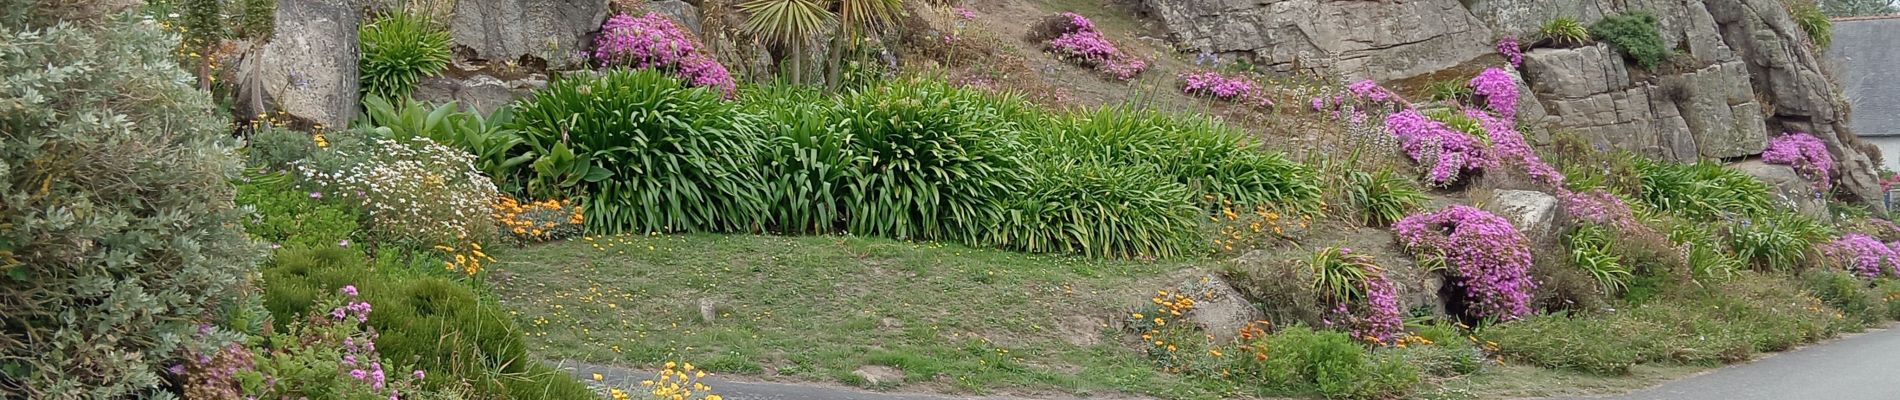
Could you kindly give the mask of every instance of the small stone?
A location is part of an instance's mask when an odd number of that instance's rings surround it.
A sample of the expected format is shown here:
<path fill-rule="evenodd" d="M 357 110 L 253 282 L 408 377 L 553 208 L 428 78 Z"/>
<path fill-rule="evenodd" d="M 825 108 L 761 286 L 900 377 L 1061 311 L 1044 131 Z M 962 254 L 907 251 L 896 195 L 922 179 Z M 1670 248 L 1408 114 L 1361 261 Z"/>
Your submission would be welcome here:
<path fill-rule="evenodd" d="M 710 298 L 700 298 L 697 302 L 702 322 L 710 324 L 714 322 L 717 316 L 717 306 L 716 301 Z"/>
<path fill-rule="evenodd" d="M 903 371 L 892 367 L 877 365 L 864 365 L 852 372 L 853 374 L 861 378 L 870 386 L 876 386 L 888 384 L 897 384 L 903 382 L 905 375 Z"/>

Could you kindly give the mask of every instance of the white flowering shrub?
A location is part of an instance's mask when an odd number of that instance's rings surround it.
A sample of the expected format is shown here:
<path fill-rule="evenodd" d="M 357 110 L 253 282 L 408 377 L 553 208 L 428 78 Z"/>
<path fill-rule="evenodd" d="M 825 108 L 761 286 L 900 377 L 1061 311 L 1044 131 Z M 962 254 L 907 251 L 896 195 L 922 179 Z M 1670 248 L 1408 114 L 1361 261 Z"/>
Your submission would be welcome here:
<path fill-rule="evenodd" d="M 379 241 L 400 243 L 419 248 L 437 245 L 485 241 L 496 233 L 491 217 L 497 190 L 491 179 L 476 169 L 473 155 L 420 136 L 399 141 L 383 137 L 371 129 L 332 134 L 329 145 L 293 165 L 298 177 L 311 192 L 309 196 L 355 205 L 362 211 L 367 231 Z"/>

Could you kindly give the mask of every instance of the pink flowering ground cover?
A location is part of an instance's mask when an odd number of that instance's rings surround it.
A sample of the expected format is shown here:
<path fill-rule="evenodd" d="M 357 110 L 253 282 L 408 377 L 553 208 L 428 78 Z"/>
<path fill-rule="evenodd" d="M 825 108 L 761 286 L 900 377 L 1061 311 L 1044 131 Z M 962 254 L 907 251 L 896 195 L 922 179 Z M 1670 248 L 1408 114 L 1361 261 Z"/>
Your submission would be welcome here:
<path fill-rule="evenodd" d="M 1485 70 L 1468 82 L 1475 94 L 1484 98 L 1489 108 L 1504 120 L 1514 124 L 1519 93 L 1514 79 L 1510 72 L 1494 67 Z"/>
<path fill-rule="evenodd" d="M 655 12 L 636 17 L 626 14 L 616 15 L 603 24 L 593 57 L 604 67 L 620 66 L 641 69 L 658 69 L 670 71 L 691 86 L 709 88 L 722 91 L 729 98 L 736 94 L 736 83 L 726 68 L 715 59 L 700 52 L 700 45 L 694 38 L 666 17 Z"/>
<path fill-rule="evenodd" d="M 1762 154 L 1762 160 L 1768 163 L 1791 166 L 1804 176 L 1815 181 L 1817 186 L 1827 186 L 1831 181 L 1831 177 L 1835 167 L 1835 162 L 1825 143 L 1807 132 L 1789 132 L 1770 140 L 1767 148 Z"/>
<path fill-rule="evenodd" d="M 1531 314 L 1531 293 L 1538 287 L 1529 274 L 1532 256 L 1527 239 L 1516 230 L 1508 220 L 1480 209 L 1463 205 L 1453 205 L 1441 210 L 1409 216 L 1394 224 L 1393 229 L 1403 245 L 1423 260 L 1434 260 L 1441 262 L 1463 292 L 1472 316 L 1509 321 Z"/>
<path fill-rule="evenodd" d="M 1184 93 L 1228 101 L 1238 102 L 1261 107 L 1270 107 L 1274 104 L 1266 95 L 1265 91 L 1253 80 L 1242 77 L 1226 76 L 1214 71 L 1184 74 L 1180 75 Z"/>
<path fill-rule="evenodd" d="M 1385 126 L 1390 133 L 1399 139 L 1401 149 L 1414 161 L 1424 165 L 1430 165 L 1426 178 L 1429 183 L 1436 186 L 1447 186 L 1458 181 L 1462 176 L 1479 172 L 1495 164 L 1483 143 L 1472 136 L 1426 116 L 1414 109 L 1409 108 L 1387 116 Z"/>
<path fill-rule="evenodd" d="M 1823 252 L 1830 259 L 1844 265 L 1858 276 L 1869 279 L 1875 279 L 1885 275 L 1900 277 L 1900 255 L 1891 247 L 1868 235 L 1857 233 L 1851 233 L 1842 236 L 1822 247 Z"/>
<path fill-rule="evenodd" d="M 1514 37 L 1503 37 L 1497 44 L 1497 48 L 1500 55 L 1504 56 L 1513 68 L 1518 68 L 1522 66 L 1523 60 L 1523 52 L 1520 42 Z"/>
<path fill-rule="evenodd" d="M 1065 12 L 1057 15 L 1061 22 L 1060 33 L 1045 43 L 1045 47 L 1048 51 L 1080 64 L 1121 80 L 1130 80 L 1148 68 L 1147 62 L 1122 51 L 1097 30 L 1094 23 L 1082 15 L 1071 12 Z"/>

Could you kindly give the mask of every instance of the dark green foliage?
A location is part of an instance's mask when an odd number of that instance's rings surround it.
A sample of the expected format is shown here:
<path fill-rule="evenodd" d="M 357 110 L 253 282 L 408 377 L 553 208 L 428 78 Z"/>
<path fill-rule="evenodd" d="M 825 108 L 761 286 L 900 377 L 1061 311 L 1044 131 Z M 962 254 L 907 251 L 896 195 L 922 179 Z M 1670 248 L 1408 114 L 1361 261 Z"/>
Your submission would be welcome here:
<path fill-rule="evenodd" d="M 182 349 L 220 348 L 236 336 L 220 328 L 209 335 L 197 335 L 200 324 L 235 319 L 212 314 L 235 308 L 236 295 L 249 289 L 261 249 L 244 234 L 231 183 L 242 167 L 229 138 L 228 116 L 220 116 L 208 96 L 182 83 L 189 80 L 173 61 L 174 41 L 150 25 L 128 17 L 50 23 L 10 13 L 0 37 L 0 73 L 8 83 L 0 86 L 0 322 L 0 398 L 147 398 L 163 380 L 163 370 Z M 61 2 L 82 9 L 93 2 Z"/>
<path fill-rule="evenodd" d="M 1464 80 L 1454 78 L 1434 81 L 1429 84 L 1426 90 L 1431 100 L 1455 103 L 1462 103 L 1470 101 L 1475 95 L 1473 88 Z"/>
<path fill-rule="evenodd" d="M 1798 270 L 1818 263 L 1821 255 L 1815 246 L 1829 241 L 1834 235 L 1830 227 L 1811 218 L 1786 211 L 1768 212 L 1755 217 L 1747 217 L 1727 225 L 1729 245 L 1740 259 L 1752 262 L 1757 266 L 1776 271 Z"/>
<path fill-rule="evenodd" d="M 516 104 L 515 117 L 522 128 L 521 136 L 539 158 L 532 164 L 535 174 L 528 188 L 538 196 L 585 195 L 588 229 L 603 233 L 678 231 L 761 231 L 766 210 L 765 180 L 757 166 L 764 141 L 758 129 L 768 124 L 723 99 L 722 94 L 686 86 L 657 72 L 615 70 L 594 78 L 572 78 L 554 82 L 532 100 Z"/>
<path fill-rule="evenodd" d="M 319 149 L 310 135 L 306 133 L 277 127 L 266 127 L 258 130 L 251 138 L 246 147 L 247 167 L 269 171 L 286 171 L 291 163 L 305 158 Z"/>
<path fill-rule="evenodd" d="M 1383 226 L 1388 225 L 1408 215 L 1422 205 L 1428 199 L 1416 182 L 1398 174 L 1388 167 L 1383 167 L 1374 172 L 1352 169 L 1342 171 L 1343 185 L 1340 189 L 1344 191 L 1347 203 L 1358 212 L 1365 224 L 1372 226 Z"/>
<path fill-rule="evenodd" d="M 1244 360 L 1231 367 L 1231 373 L 1238 379 L 1289 392 L 1318 394 L 1328 398 L 1386 398 L 1401 397 L 1411 392 L 1419 382 L 1419 370 L 1395 353 L 1369 351 L 1344 333 L 1328 331 L 1315 331 L 1304 326 L 1294 326 L 1267 336 L 1261 342 L 1249 344 L 1267 349 L 1268 355 L 1265 361 Z"/>
<path fill-rule="evenodd" d="M 446 28 L 425 15 L 397 10 L 359 27 L 359 41 L 362 53 L 359 63 L 363 93 L 390 99 L 407 99 L 414 86 L 424 77 L 436 75 L 446 67 L 450 60 L 450 37 Z"/>
<path fill-rule="evenodd" d="M 1196 229 L 1204 212 L 1197 207 L 1188 187 L 1144 167 L 1111 165 L 1097 160 L 1050 159 L 1034 161 L 1029 182 L 1007 207 L 1007 214 L 989 241 L 1002 247 L 1031 252 L 1067 252 L 1107 258 L 1163 258 L 1189 255 L 1206 244 Z"/>
<path fill-rule="evenodd" d="M 1762 214 L 1771 208 L 1769 187 L 1759 180 L 1743 172 L 1709 161 L 1686 165 L 1643 159 L 1636 162 L 1636 171 L 1640 177 L 1639 199 L 1660 210 L 1691 218 L 1707 220 Z"/>
<path fill-rule="evenodd" d="M 594 399 L 596 395 L 567 374 L 552 369 L 528 355 L 521 329 L 513 324 L 508 313 L 464 285 L 445 278 L 406 272 L 422 268 L 435 269 L 433 262 L 419 261 L 415 267 L 397 259 L 382 258 L 373 265 L 358 251 L 331 246 L 314 249 L 288 248 L 278 252 L 271 266 L 265 268 L 266 306 L 280 320 L 307 314 L 319 298 L 349 284 L 357 287 L 361 300 L 374 306 L 368 323 L 380 333 L 376 346 L 386 358 L 400 362 L 413 362 L 427 373 L 427 385 L 438 390 L 466 390 L 470 399 Z"/>
<path fill-rule="evenodd" d="M 934 80 L 903 80 L 843 96 L 828 118 L 845 134 L 856 176 L 838 189 L 852 217 L 845 223 L 849 232 L 862 235 L 874 235 L 905 239 L 945 239 L 976 243 L 1001 215 L 1000 200 L 1021 188 L 1020 161 L 1011 140 L 1018 128 L 1001 120 L 998 108 L 983 93 Z"/>
<path fill-rule="evenodd" d="M 1664 63 L 1673 53 L 1660 35 L 1658 21 L 1654 15 L 1645 11 L 1636 11 L 1623 14 L 1607 16 L 1590 27 L 1589 32 L 1596 39 L 1613 45 L 1624 53 L 1626 57 L 1646 69 L 1654 69 Z"/>
<path fill-rule="evenodd" d="M 1814 270 L 1801 273 L 1802 282 L 1809 293 L 1840 312 L 1844 317 L 1858 324 L 1875 324 L 1884 320 L 1888 311 L 1886 300 L 1865 280 L 1861 279 L 1846 271 L 1830 270 Z"/>
<path fill-rule="evenodd" d="M 1070 123 L 1031 131 L 1024 141 L 1039 154 L 1034 157 L 1066 156 L 1071 158 L 1100 160 L 1115 165 L 1148 165 L 1196 190 L 1206 205 L 1215 206 L 1230 203 L 1245 209 L 1264 205 L 1305 212 L 1316 212 L 1321 199 L 1313 168 L 1289 160 L 1280 154 L 1267 152 L 1248 140 L 1245 133 L 1209 119 L 1122 108 L 1105 108 L 1075 116 Z"/>
<path fill-rule="evenodd" d="M 1588 273 L 1598 284 L 1603 293 L 1613 295 L 1623 290 L 1632 276 L 1631 268 L 1621 255 L 1621 251 L 1615 247 L 1615 231 L 1601 226 L 1593 225 L 1582 225 L 1572 231 L 1565 241 L 1570 251 L 1571 262 L 1574 266 Z"/>
<path fill-rule="evenodd" d="M 282 246 L 313 248 L 336 245 L 352 236 L 358 229 L 358 216 L 349 207 L 333 202 L 327 203 L 312 198 L 294 186 L 290 177 L 280 173 L 253 175 L 237 186 L 237 204 L 252 207 L 255 214 L 244 220 L 245 230 L 259 239 Z"/>
<path fill-rule="evenodd" d="M 1824 51 L 1829 48 L 1833 39 L 1832 21 L 1829 16 L 1825 13 L 1816 4 L 1801 4 L 1791 7 L 1790 12 L 1795 21 L 1809 37 L 1817 52 Z"/>

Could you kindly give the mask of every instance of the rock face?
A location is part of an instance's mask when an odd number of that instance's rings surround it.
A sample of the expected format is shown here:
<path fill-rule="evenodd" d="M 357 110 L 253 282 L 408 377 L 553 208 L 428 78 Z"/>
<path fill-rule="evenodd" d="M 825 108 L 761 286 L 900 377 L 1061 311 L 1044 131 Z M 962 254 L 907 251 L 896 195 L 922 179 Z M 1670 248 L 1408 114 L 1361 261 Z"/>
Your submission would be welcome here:
<path fill-rule="evenodd" d="M 538 60 L 550 69 L 570 69 L 583 66 L 586 60 L 585 53 L 592 48 L 592 36 L 607 17 L 609 0 L 484 0 L 455 2 L 450 30 L 454 43 L 470 52 L 475 59 L 494 61 Z"/>
<path fill-rule="evenodd" d="M 1164 24 L 1177 42 L 1189 48 L 1220 54 L 1247 55 L 1260 64 L 1283 72 L 1313 70 L 1360 78 L 1387 80 L 1413 77 L 1451 68 L 1492 52 L 1490 30 L 1455 0 L 1386 2 L 1382 1 L 1263 0 L 1257 1 L 1199 0 L 1143 0 L 1152 15 Z"/>
<path fill-rule="evenodd" d="M 1557 198 L 1549 194 L 1534 191 L 1516 190 L 1496 190 L 1483 204 L 1485 209 L 1509 220 L 1524 235 L 1534 241 L 1546 238 L 1553 238 L 1557 236 L 1557 224 L 1560 219 L 1561 209 Z"/>
<path fill-rule="evenodd" d="M 1625 149 L 1655 157 L 1686 162 L 1702 159 L 1738 159 L 1760 154 L 1769 136 L 1784 131 L 1808 131 L 1827 142 L 1843 169 L 1838 172 L 1847 200 L 1879 200 L 1879 188 L 1873 174 L 1877 150 L 1855 138 L 1847 127 L 1848 113 L 1826 77 L 1809 40 L 1779 0 L 1412 0 L 1408 1 L 1234 0 L 1142 0 L 1147 10 L 1184 50 L 1241 55 L 1281 71 L 1319 71 L 1384 81 L 1457 77 L 1474 65 L 1501 64 L 1486 57 L 1495 52 L 1493 41 L 1502 37 L 1530 38 L 1542 23 L 1564 16 L 1589 25 L 1607 16 L 1643 10 L 1656 16 L 1663 41 L 1685 55 L 1651 71 L 1629 64 L 1619 52 L 1602 43 L 1575 48 L 1538 48 L 1527 52 L 1521 74 L 1531 95 L 1520 100 L 1521 124 L 1534 141 L 1543 143 L 1541 130 L 1574 133 L 1604 150 Z"/>
<path fill-rule="evenodd" d="M 265 102 L 262 110 L 244 110 L 251 115 L 280 110 L 306 123 L 342 128 L 357 114 L 359 85 L 357 26 L 362 17 L 358 8 L 323 0 L 280 0 L 275 12 L 276 23 L 273 41 L 265 45 L 259 53 L 246 59 L 242 68 L 257 79 L 246 90 L 261 91 Z"/>
<path fill-rule="evenodd" d="M 486 114 L 507 106 L 520 99 L 531 97 L 534 91 L 546 87 L 547 80 L 536 77 L 524 78 L 511 81 L 505 81 L 489 75 L 477 75 L 464 79 L 446 77 L 434 77 L 424 78 L 418 85 L 413 95 L 416 99 L 433 103 L 455 102 L 469 110 L 477 111 Z"/>
<path fill-rule="evenodd" d="M 1829 210 L 1824 200 L 1817 195 L 1814 183 L 1799 175 L 1791 166 L 1770 164 L 1757 160 L 1751 160 L 1730 165 L 1730 167 L 1745 172 L 1766 184 L 1774 190 L 1773 194 L 1777 202 L 1791 206 L 1791 208 L 1804 215 L 1826 221 L 1829 217 Z"/>
<path fill-rule="evenodd" d="M 1223 341 L 1233 338 L 1241 328 L 1252 322 L 1266 319 L 1264 314 L 1222 278 L 1216 274 L 1200 273 L 1177 286 L 1177 293 L 1192 297 L 1195 303 L 1193 308 L 1187 313 L 1186 318 L 1200 328 L 1203 332 Z"/>

